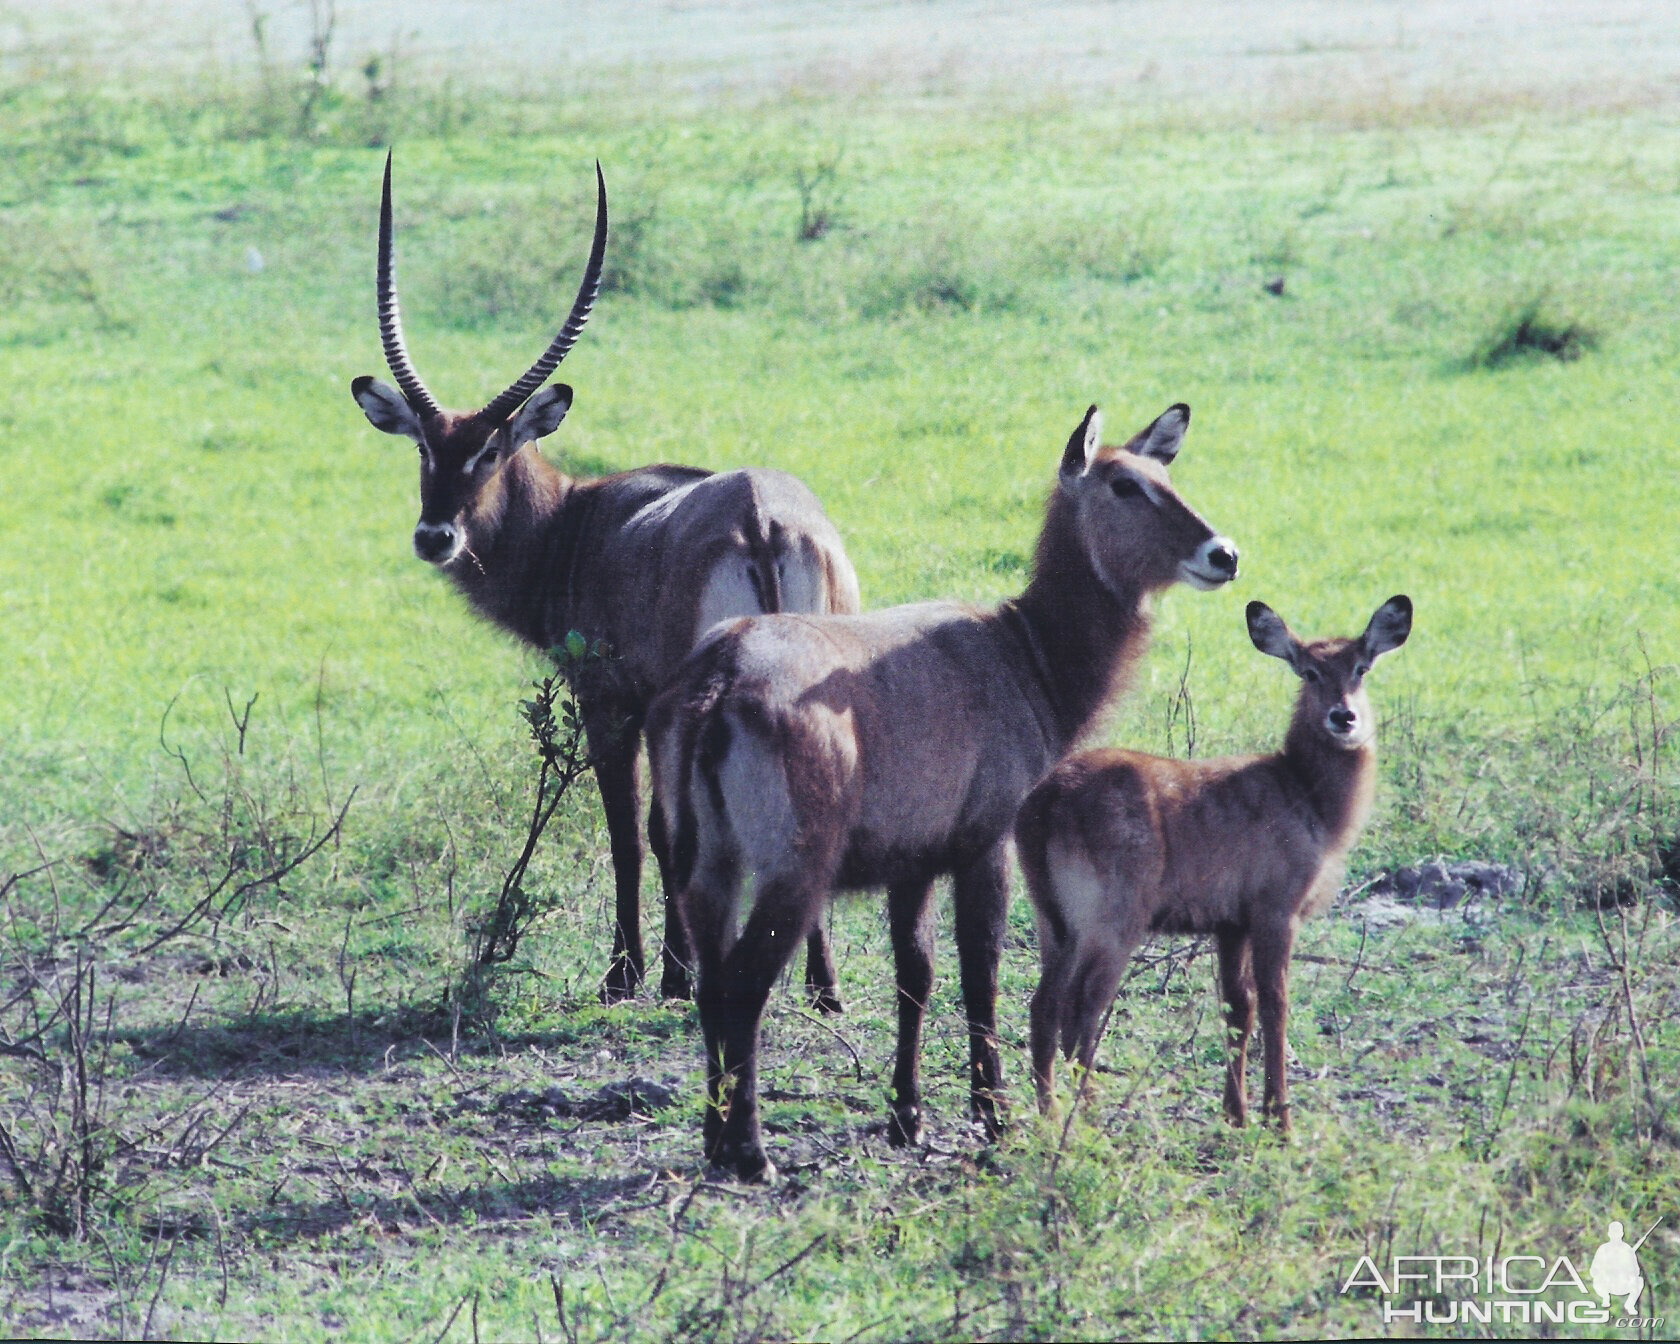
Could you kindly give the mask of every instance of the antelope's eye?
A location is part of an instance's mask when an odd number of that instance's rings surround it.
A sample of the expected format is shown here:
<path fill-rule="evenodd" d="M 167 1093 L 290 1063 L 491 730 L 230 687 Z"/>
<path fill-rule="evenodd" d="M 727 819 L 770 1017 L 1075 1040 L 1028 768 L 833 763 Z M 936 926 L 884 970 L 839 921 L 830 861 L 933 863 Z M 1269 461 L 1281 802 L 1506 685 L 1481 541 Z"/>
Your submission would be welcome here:
<path fill-rule="evenodd" d="M 1314 668 L 1309 666 L 1303 669 L 1301 674 L 1303 679 L 1310 684 L 1317 685 L 1321 680 L 1320 673 Z"/>
<path fill-rule="evenodd" d="M 1356 678 L 1362 678 L 1370 671 L 1370 664 L 1357 664 L 1354 669 L 1354 674 Z"/>
<path fill-rule="evenodd" d="M 1125 498 L 1137 496 L 1143 492 L 1139 482 L 1128 476 L 1117 476 L 1111 479 L 1110 487 L 1114 495 L 1119 498 Z"/>

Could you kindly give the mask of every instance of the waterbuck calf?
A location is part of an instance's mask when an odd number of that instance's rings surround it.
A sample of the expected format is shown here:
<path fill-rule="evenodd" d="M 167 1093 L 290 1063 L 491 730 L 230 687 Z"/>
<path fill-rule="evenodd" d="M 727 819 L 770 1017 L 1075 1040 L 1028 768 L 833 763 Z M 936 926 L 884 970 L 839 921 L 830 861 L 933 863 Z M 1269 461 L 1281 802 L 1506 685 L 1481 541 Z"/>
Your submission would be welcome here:
<path fill-rule="evenodd" d="M 997 971 L 1006 907 L 1005 841 L 1019 801 L 1121 687 L 1148 640 L 1150 596 L 1178 581 L 1211 590 L 1236 577 L 1238 554 L 1176 494 L 1166 473 L 1189 422 L 1189 408 L 1177 404 L 1122 447 L 1099 447 L 1100 417 L 1092 406 L 1067 443 L 1026 591 L 992 609 L 935 601 L 849 617 L 782 615 L 732 622 L 712 632 L 649 711 L 648 730 L 655 810 L 662 814 L 673 890 L 699 967 L 697 997 L 709 1073 L 703 1139 L 707 1158 L 749 1180 L 773 1174 L 762 1145 L 756 1102 L 757 1033 L 770 986 L 835 890 L 886 886 L 897 983 L 899 1030 L 889 1136 L 901 1145 L 920 1139 L 919 1038 L 933 978 L 930 890 L 936 876 L 952 874 L 961 982 L 969 1028 L 972 1112 L 995 1133 L 999 1067 L 994 1029 Z M 736 933 L 740 887 L 750 875 L 754 885 L 747 917 Z"/>
<path fill-rule="evenodd" d="M 542 459 L 534 441 L 554 432 L 571 406 L 572 390 L 563 384 L 538 391 L 578 337 L 599 291 L 607 234 L 607 193 L 597 164 L 597 221 L 585 274 L 569 316 L 537 363 L 480 411 L 443 411 L 414 371 L 404 342 L 394 280 L 390 156 L 385 168 L 378 247 L 378 310 L 384 350 L 397 390 L 363 376 L 351 383 L 354 398 L 377 429 L 409 437 L 419 446 L 421 509 L 413 540 L 416 555 L 441 569 L 482 616 L 538 649 L 552 649 L 573 630 L 606 644 L 612 656 L 592 666 L 575 688 L 608 827 L 616 886 L 616 924 L 603 997 L 610 1001 L 632 995 L 645 973 L 638 900 L 643 854 L 637 812 L 639 742 L 647 705 L 710 626 L 728 617 L 781 611 L 856 612 L 858 582 L 835 529 L 808 487 L 784 472 L 754 469 L 717 473 L 661 464 L 588 481 L 570 478 Z M 810 931 L 807 984 L 819 1007 L 839 1010 L 834 970 L 825 934 L 819 925 Z M 662 990 L 686 998 L 690 978 L 681 925 L 667 900 Z"/>
<path fill-rule="evenodd" d="M 1036 912 L 1042 972 L 1031 1006 L 1031 1055 L 1040 1108 L 1052 1109 L 1056 1044 L 1090 1070 L 1102 1022 L 1133 951 L 1153 932 L 1215 934 L 1228 1037 L 1224 1109 L 1233 1124 L 1246 1124 L 1246 1053 L 1258 995 L 1265 1068 L 1264 1113 L 1289 1130 L 1285 1052 L 1289 961 L 1298 928 L 1327 905 L 1339 886 L 1344 858 L 1370 813 L 1375 778 L 1375 723 L 1362 683 L 1375 658 L 1403 644 L 1411 628 L 1412 602 L 1402 594 L 1380 606 L 1359 638 L 1302 642 L 1260 601 L 1247 606 L 1248 633 L 1259 651 L 1287 661 L 1303 682 L 1281 752 L 1188 762 L 1121 750 L 1090 751 L 1063 762 L 1027 796 L 1015 825 L 1019 857 Z"/>

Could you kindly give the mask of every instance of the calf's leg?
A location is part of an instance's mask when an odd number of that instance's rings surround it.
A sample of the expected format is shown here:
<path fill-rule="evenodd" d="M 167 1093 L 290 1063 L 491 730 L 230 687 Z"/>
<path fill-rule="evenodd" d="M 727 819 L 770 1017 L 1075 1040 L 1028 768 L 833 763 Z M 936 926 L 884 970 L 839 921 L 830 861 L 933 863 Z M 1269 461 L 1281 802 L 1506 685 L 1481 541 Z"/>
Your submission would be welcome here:
<path fill-rule="evenodd" d="M 806 939 L 807 954 L 805 980 L 807 1003 L 824 1015 L 838 1015 L 844 1010 L 837 988 L 837 976 L 830 939 L 823 921 L 820 917 Z"/>
<path fill-rule="evenodd" d="M 1247 1123 L 1246 1067 L 1248 1042 L 1253 1028 L 1255 1015 L 1255 987 L 1251 952 L 1246 930 L 1226 924 L 1218 929 L 1219 986 L 1227 1030 L 1226 1072 L 1224 1094 L 1224 1111 L 1232 1125 L 1241 1126 Z"/>
<path fill-rule="evenodd" d="M 1262 1034 L 1265 1081 L 1263 1113 L 1267 1119 L 1275 1121 L 1281 1133 L 1287 1134 L 1291 1127 L 1286 1068 L 1289 963 L 1293 941 L 1293 930 L 1286 926 L 1255 929 L 1252 936 L 1253 964 Z"/>
<path fill-rule="evenodd" d="M 1073 950 L 1070 944 L 1052 942 L 1047 930 L 1040 933 L 1041 976 L 1031 1002 L 1030 1029 L 1030 1048 L 1035 1087 L 1040 1113 L 1051 1114 L 1054 1104 L 1055 1054 L 1064 1004 L 1069 993 Z"/>

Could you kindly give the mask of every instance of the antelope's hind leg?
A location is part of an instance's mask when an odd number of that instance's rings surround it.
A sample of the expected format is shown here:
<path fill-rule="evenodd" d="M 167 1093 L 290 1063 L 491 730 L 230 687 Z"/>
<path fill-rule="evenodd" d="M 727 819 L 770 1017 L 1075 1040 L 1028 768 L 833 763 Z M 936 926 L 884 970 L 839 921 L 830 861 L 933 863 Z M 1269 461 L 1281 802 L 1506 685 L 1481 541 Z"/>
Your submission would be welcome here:
<path fill-rule="evenodd" d="M 1063 1006 L 1069 992 L 1069 973 L 1072 963 L 1072 950 L 1067 942 L 1053 942 L 1054 935 L 1041 925 L 1040 939 L 1041 975 L 1031 1001 L 1030 1044 L 1034 1081 L 1040 1112 L 1047 1115 L 1054 1110 L 1055 1056 Z"/>
<path fill-rule="evenodd" d="M 1247 1101 L 1246 1078 L 1247 1049 L 1255 1018 L 1255 984 L 1250 943 L 1245 929 L 1223 924 L 1217 931 L 1220 996 L 1227 1026 L 1224 1110 L 1227 1118 L 1235 1127 L 1247 1124 Z"/>
<path fill-rule="evenodd" d="M 934 927 L 930 902 L 932 879 L 916 879 L 889 887 L 888 912 L 895 967 L 898 1027 L 897 1050 L 890 1103 L 888 1139 L 895 1146 L 911 1146 L 921 1143 L 923 1132 L 919 1070 L 919 1053 L 924 1019 L 933 981 Z"/>
<path fill-rule="evenodd" d="M 838 992 L 837 977 L 831 942 L 824 919 L 820 915 L 806 939 L 807 956 L 805 978 L 806 1001 L 817 1011 L 827 1017 L 843 1013 L 843 1005 Z"/>
<path fill-rule="evenodd" d="M 1073 976 L 1073 985 L 1063 1017 L 1063 1044 L 1065 1053 L 1082 1067 L 1081 1091 L 1087 1084 L 1110 1010 L 1136 942 L 1093 941 L 1081 955 Z"/>
<path fill-rule="evenodd" d="M 994 1139 L 1000 1134 L 1001 1072 L 995 1025 L 998 973 L 1008 904 L 1007 851 L 1001 840 L 979 858 L 953 874 L 953 897 L 962 991 L 970 1035 L 970 1101 L 972 1117 L 982 1122 L 988 1137 Z"/>
<path fill-rule="evenodd" d="M 697 1000 L 706 1041 L 709 1085 L 705 1151 L 710 1162 L 746 1182 L 771 1181 L 777 1174 L 764 1149 L 757 1104 L 757 1068 L 760 1022 L 772 987 L 822 906 L 827 887 L 791 878 L 760 880 L 751 915 L 733 945 L 720 957 L 718 939 L 694 933 L 700 971 Z"/>

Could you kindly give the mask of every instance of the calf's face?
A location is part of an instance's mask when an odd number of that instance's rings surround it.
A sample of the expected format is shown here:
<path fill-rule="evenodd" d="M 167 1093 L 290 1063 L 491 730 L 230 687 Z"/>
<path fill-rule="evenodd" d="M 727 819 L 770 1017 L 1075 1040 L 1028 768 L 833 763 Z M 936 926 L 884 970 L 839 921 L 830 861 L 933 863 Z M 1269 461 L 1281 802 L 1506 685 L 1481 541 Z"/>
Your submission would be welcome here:
<path fill-rule="evenodd" d="M 1363 681 L 1378 657 L 1404 644 L 1410 632 L 1413 610 L 1410 598 L 1398 594 L 1379 607 L 1361 637 L 1299 641 L 1272 609 L 1257 601 L 1248 604 L 1246 615 L 1250 638 L 1259 651 L 1286 661 L 1301 680 L 1296 716 L 1316 726 L 1336 747 L 1352 750 L 1366 746 L 1375 734 L 1375 722 Z"/>

